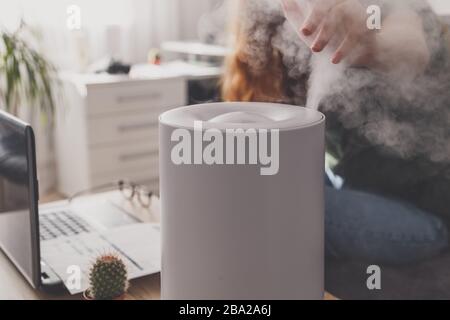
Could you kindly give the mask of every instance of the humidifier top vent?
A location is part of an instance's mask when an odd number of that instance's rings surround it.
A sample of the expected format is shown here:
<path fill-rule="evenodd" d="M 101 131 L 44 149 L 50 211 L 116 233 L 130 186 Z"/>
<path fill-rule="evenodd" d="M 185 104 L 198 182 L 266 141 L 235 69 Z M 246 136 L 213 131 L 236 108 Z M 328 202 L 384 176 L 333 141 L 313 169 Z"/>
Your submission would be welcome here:
<path fill-rule="evenodd" d="M 193 128 L 196 121 L 201 121 L 203 124 L 203 128 L 231 129 L 235 128 L 276 129 L 285 130 L 294 129 L 311 126 L 323 121 L 326 117 L 318 111 L 301 107 L 280 104 L 264 103 L 240 102 L 225 103 L 216 103 L 202 104 L 174 109 L 163 113 L 160 117 L 160 122 L 167 125 L 176 127 Z"/>

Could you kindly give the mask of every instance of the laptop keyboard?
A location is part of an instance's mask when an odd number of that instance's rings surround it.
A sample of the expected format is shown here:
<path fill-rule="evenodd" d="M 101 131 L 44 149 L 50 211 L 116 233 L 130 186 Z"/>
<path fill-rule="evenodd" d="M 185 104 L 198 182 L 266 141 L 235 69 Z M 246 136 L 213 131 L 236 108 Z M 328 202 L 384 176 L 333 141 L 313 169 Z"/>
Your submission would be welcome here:
<path fill-rule="evenodd" d="M 91 230 L 90 226 L 85 220 L 78 216 L 74 215 L 67 211 L 58 211 L 44 214 L 40 216 L 40 240 L 48 240 L 60 237 L 67 236 L 71 236 L 79 234 L 85 232 L 90 232 Z"/>

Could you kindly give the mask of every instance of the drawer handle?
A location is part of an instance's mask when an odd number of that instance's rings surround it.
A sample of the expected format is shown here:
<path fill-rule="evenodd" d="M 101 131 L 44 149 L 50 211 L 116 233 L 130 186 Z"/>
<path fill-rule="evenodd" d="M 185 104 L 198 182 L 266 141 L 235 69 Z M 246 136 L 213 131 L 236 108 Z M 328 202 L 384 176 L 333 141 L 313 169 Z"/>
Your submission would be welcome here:
<path fill-rule="evenodd" d="M 131 124 L 127 124 L 118 126 L 118 131 L 122 133 L 124 133 L 132 131 L 136 131 L 159 126 L 158 125 L 158 123 L 154 121 L 150 121 L 152 122 L 147 122 Z"/>
<path fill-rule="evenodd" d="M 117 97 L 117 102 L 121 104 L 123 103 L 127 103 L 139 101 L 153 100 L 160 99 L 161 97 L 161 93 L 157 92 L 154 92 L 154 93 L 138 95 L 128 96 L 123 96 Z"/>
<path fill-rule="evenodd" d="M 119 157 L 119 161 L 122 162 L 126 162 L 133 161 L 152 156 L 158 155 L 158 151 L 143 151 L 145 152 L 140 152 L 131 154 L 121 155 Z"/>

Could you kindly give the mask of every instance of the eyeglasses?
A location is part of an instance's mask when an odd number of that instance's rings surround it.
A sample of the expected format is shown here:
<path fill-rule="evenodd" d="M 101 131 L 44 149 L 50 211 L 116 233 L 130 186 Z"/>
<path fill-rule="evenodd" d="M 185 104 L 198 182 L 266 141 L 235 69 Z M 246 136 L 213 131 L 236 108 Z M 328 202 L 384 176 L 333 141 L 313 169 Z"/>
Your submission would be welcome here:
<path fill-rule="evenodd" d="M 121 181 L 106 184 L 94 187 L 77 193 L 73 195 L 69 198 L 69 202 L 71 202 L 76 198 L 81 196 L 90 194 L 94 192 L 98 192 L 102 190 L 106 190 L 117 187 L 120 191 L 124 198 L 129 201 L 136 199 L 143 208 L 149 208 L 151 204 L 151 200 L 154 193 L 144 186 L 136 184 L 132 182 L 128 182 L 124 180 L 119 180 Z"/>
<path fill-rule="evenodd" d="M 118 181 L 119 189 L 124 197 L 128 200 L 131 201 L 136 197 L 141 206 L 145 208 L 149 208 L 151 203 L 150 202 L 153 195 L 153 192 L 146 188 L 145 186 L 139 185 L 132 183 L 128 183 L 124 181 Z"/>

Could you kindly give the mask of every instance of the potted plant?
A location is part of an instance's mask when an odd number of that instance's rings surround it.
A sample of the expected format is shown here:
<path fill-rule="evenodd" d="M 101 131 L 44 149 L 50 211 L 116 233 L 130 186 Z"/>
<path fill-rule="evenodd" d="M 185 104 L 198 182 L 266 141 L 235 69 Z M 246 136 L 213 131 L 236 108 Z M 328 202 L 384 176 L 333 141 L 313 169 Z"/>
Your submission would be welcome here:
<path fill-rule="evenodd" d="M 122 259 L 116 255 L 112 254 L 106 254 L 98 257 L 92 266 L 90 270 L 89 278 L 90 286 L 84 293 L 84 298 L 87 300 L 123 300 L 129 287 L 128 274 L 126 266 Z"/>
<path fill-rule="evenodd" d="M 37 33 L 22 21 L 19 28 L 12 32 L 5 30 L 0 30 L 0 108 L 32 124 L 36 135 L 38 172 L 45 177 L 40 187 L 42 193 L 49 191 L 55 182 L 56 176 L 54 169 L 54 157 L 52 127 L 54 120 L 55 107 L 60 96 L 60 82 L 56 68 L 42 53 L 37 50 L 40 38 Z"/>
<path fill-rule="evenodd" d="M 0 31 L 0 105 L 7 111 L 18 116 L 20 106 L 31 106 L 38 109 L 40 114 L 49 122 L 53 120 L 56 101 L 56 97 L 54 89 L 59 82 L 57 75 L 57 70 L 54 65 L 47 60 L 46 57 L 33 48 L 32 42 L 37 39 L 37 34 L 22 21 L 19 28 L 15 32 Z"/>

